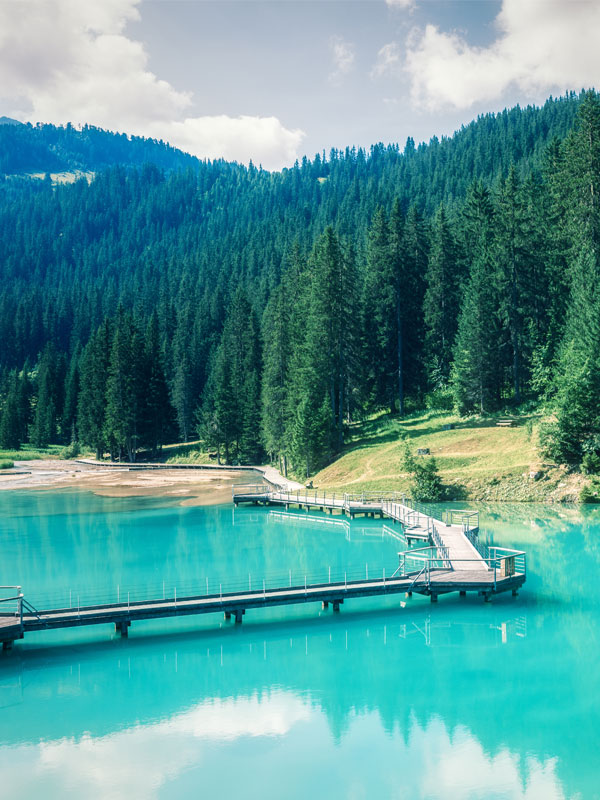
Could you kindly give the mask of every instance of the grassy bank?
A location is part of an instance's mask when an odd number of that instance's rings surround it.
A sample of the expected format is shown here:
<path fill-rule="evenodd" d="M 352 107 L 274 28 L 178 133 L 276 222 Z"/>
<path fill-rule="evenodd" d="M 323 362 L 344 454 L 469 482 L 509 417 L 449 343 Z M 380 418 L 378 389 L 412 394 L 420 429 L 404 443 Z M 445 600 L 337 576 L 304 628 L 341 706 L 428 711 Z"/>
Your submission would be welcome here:
<path fill-rule="evenodd" d="M 64 445 L 50 445 L 45 448 L 36 448 L 25 444 L 22 449 L 16 450 L 6 450 L 0 449 L 0 461 L 26 461 L 48 459 L 58 458 L 63 449 Z"/>
<path fill-rule="evenodd" d="M 411 478 L 404 471 L 405 441 L 415 455 L 418 449 L 428 449 L 435 457 L 441 477 L 452 498 L 497 501 L 578 501 L 581 490 L 590 482 L 583 475 L 568 473 L 562 468 L 544 463 L 538 448 L 538 429 L 541 415 L 519 416 L 516 428 L 497 427 L 497 417 L 475 417 L 463 419 L 445 412 L 423 412 L 401 420 L 385 414 L 351 426 L 350 436 L 341 456 L 313 478 L 314 486 L 340 491 L 356 491 L 376 489 L 408 491 Z"/>

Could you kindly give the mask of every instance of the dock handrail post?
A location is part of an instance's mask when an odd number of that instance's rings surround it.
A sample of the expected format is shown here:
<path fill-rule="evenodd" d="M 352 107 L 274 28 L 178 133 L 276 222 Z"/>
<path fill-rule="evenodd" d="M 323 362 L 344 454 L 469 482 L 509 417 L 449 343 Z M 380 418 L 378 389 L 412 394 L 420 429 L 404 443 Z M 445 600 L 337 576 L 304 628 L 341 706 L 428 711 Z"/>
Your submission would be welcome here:
<path fill-rule="evenodd" d="M 345 587 L 345 591 L 347 591 L 347 572 L 345 572 L 345 577 L 344 581 Z"/>
<path fill-rule="evenodd" d="M 383 569 L 383 584 L 385 588 L 385 566 Z"/>
<path fill-rule="evenodd" d="M 328 570 L 328 582 L 330 585 L 331 581 L 331 568 L 329 565 Z"/>
<path fill-rule="evenodd" d="M 307 576 L 305 575 L 304 585 L 305 591 L 305 596 L 307 593 Z"/>
<path fill-rule="evenodd" d="M 174 600 L 175 608 L 177 605 L 177 598 L 176 585 L 174 588 Z M 129 598 L 129 593 L 128 595 L 128 600 Z"/>
<path fill-rule="evenodd" d="M 208 596 L 209 592 L 209 580 L 207 576 L 206 578 L 206 593 Z"/>
<path fill-rule="evenodd" d="M 289 586 L 291 589 L 292 584 L 291 569 L 289 571 Z"/>
<path fill-rule="evenodd" d="M 264 577 L 263 580 L 263 598 L 266 598 L 266 585 Z"/>

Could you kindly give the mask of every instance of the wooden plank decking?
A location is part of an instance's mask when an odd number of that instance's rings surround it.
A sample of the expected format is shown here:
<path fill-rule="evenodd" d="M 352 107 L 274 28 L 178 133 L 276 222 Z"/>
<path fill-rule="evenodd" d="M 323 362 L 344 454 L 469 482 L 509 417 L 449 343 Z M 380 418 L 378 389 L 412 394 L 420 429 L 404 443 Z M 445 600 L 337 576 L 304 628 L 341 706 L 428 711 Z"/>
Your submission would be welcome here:
<path fill-rule="evenodd" d="M 347 599 L 404 593 L 409 596 L 418 593 L 430 596 L 434 602 L 440 594 L 459 591 L 462 596 L 469 591 L 478 593 L 488 600 L 495 594 L 506 591 L 517 592 L 526 579 L 525 553 L 492 548 L 485 557 L 476 539 L 476 529 L 474 512 L 458 512 L 441 520 L 396 498 L 332 496 L 266 489 L 262 487 L 234 487 L 234 504 L 247 502 L 283 506 L 297 505 L 309 509 L 340 511 L 353 517 L 357 514 L 385 517 L 401 524 L 405 536 L 427 545 L 399 552 L 399 566 L 390 565 L 389 575 L 360 579 L 338 578 L 312 583 L 305 575 L 303 585 L 292 584 L 291 573 L 289 585 L 258 589 L 223 591 L 211 594 L 122 602 L 54 609 L 38 610 L 25 600 L 19 587 L 3 587 L 13 593 L 5 600 L 12 603 L 11 609 L 4 612 L 0 597 L 0 640 L 6 649 L 29 632 L 99 624 L 113 624 L 124 637 L 133 621 L 203 614 L 220 612 L 240 624 L 247 609 L 320 602 L 325 609 L 331 604 L 335 612 Z"/>

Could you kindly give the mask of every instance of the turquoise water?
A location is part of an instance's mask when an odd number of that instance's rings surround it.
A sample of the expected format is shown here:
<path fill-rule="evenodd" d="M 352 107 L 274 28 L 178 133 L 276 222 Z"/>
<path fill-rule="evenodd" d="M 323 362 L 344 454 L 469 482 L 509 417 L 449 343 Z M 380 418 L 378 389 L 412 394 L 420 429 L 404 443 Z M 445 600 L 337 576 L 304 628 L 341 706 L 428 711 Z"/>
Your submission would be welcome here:
<path fill-rule="evenodd" d="M 247 612 L 242 627 L 229 624 L 216 615 L 133 624 L 129 640 L 120 640 L 109 626 L 32 634 L 0 658 L 0 796 L 26 798 L 307 798 L 595 798 L 600 797 L 600 652 L 599 641 L 600 513 L 592 509 L 497 505 L 481 508 L 482 523 L 498 545 L 527 549 L 529 578 L 519 597 L 501 596 L 488 605 L 475 598 L 442 597 L 434 607 L 424 598 L 349 601 L 336 616 L 313 605 Z M 397 531 L 377 521 L 343 524 L 321 515 L 281 515 L 261 509 L 222 506 L 191 508 L 145 498 L 112 499 L 72 492 L 0 492 L 0 584 L 19 583 L 36 606 L 163 590 L 223 583 L 327 571 L 393 571 L 397 563 Z"/>

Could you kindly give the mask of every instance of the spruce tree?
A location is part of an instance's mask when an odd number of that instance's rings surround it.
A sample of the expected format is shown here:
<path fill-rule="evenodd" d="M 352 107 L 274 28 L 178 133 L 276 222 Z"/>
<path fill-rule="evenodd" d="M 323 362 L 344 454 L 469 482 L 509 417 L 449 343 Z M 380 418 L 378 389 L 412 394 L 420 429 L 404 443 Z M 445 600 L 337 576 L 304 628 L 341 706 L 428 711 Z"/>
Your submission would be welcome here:
<path fill-rule="evenodd" d="M 461 296 L 461 272 L 458 254 L 458 248 L 443 204 L 438 210 L 433 220 L 431 235 L 431 248 L 429 253 L 423 311 L 426 330 L 426 344 L 431 384 L 446 384 L 449 378 L 452 360 L 452 351 L 456 334 Z"/>
<path fill-rule="evenodd" d="M 141 411 L 142 423 L 140 434 L 144 443 L 148 445 L 151 451 L 152 458 L 156 458 L 157 454 L 164 443 L 164 438 L 169 428 L 172 416 L 168 389 L 163 364 L 157 315 L 153 312 L 147 327 L 143 352 L 144 367 L 142 375 L 141 399 L 143 406 Z"/>
<path fill-rule="evenodd" d="M 139 377 L 141 349 L 141 341 L 132 318 L 121 306 L 118 313 L 111 348 L 106 389 L 106 408 L 104 424 L 104 436 L 113 457 L 117 456 L 120 461 L 125 453 L 129 462 L 135 462 L 138 444 L 138 427 L 140 422 L 141 388 Z"/>
<path fill-rule="evenodd" d="M 0 448 L 14 450 L 18 450 L 22 442 L 20 434 L 21 430 L 19 407 L 18 403 L 19 383 L 17 374 L 15 371 L 10 378 L 8 391 L 0 414 Z"/>
<path fill-rule="evenodd" d="M 286 472 L 286 438 L 288 386 L 291 352 L 291 311 L 290 306 L 292 302 L 285 282 L 274 290 L 263 314 L 262 327 L 264 362 L 262 390 L 262 433 L 265 450 L 273 457 L 279 459 L 281 471 Z"/>
<path fill-rule="evenodd" d="M 37 395 L 32 440 L 36 447 L 46 447 L 49 443 L 57 441 L 58 435 L 57 425 L 60 411 L 62 407 L 61 397 L 63 389 L 63 378 L 61 374 L 61 363 L 53 343 L 49 343 L 45 348 L 40 361 L 37 376 Z"/>
<path fill-rule="evenodd" d="M 101 327 L 93 334 L 83 352 L 81 362 L 81 384 L 78 401 L 77 424 L 80 442 L 95 449 L 97 459 L 102 458 L 106 442 L 104 431 L 104 426 L 106 406 L 106 388 L 112 338 L 110 322 L 106 318 Z"/>
<path fill-rule="evenodd" d="M 472 260 L 468 282 L 463 297 L 454 350 L 454 361 L 452 371 L 452 385 L 455 403 L 459 413 L 464 414 L 475 411 L 482 413 L 498 406 L 500 391 L 500 379 L 498 369 L 498 306 L 492 228 L 493 211 L 489 191 L 480 183 L 476 183 L 471 187 L 464 213 L 464 229 Z"/>

